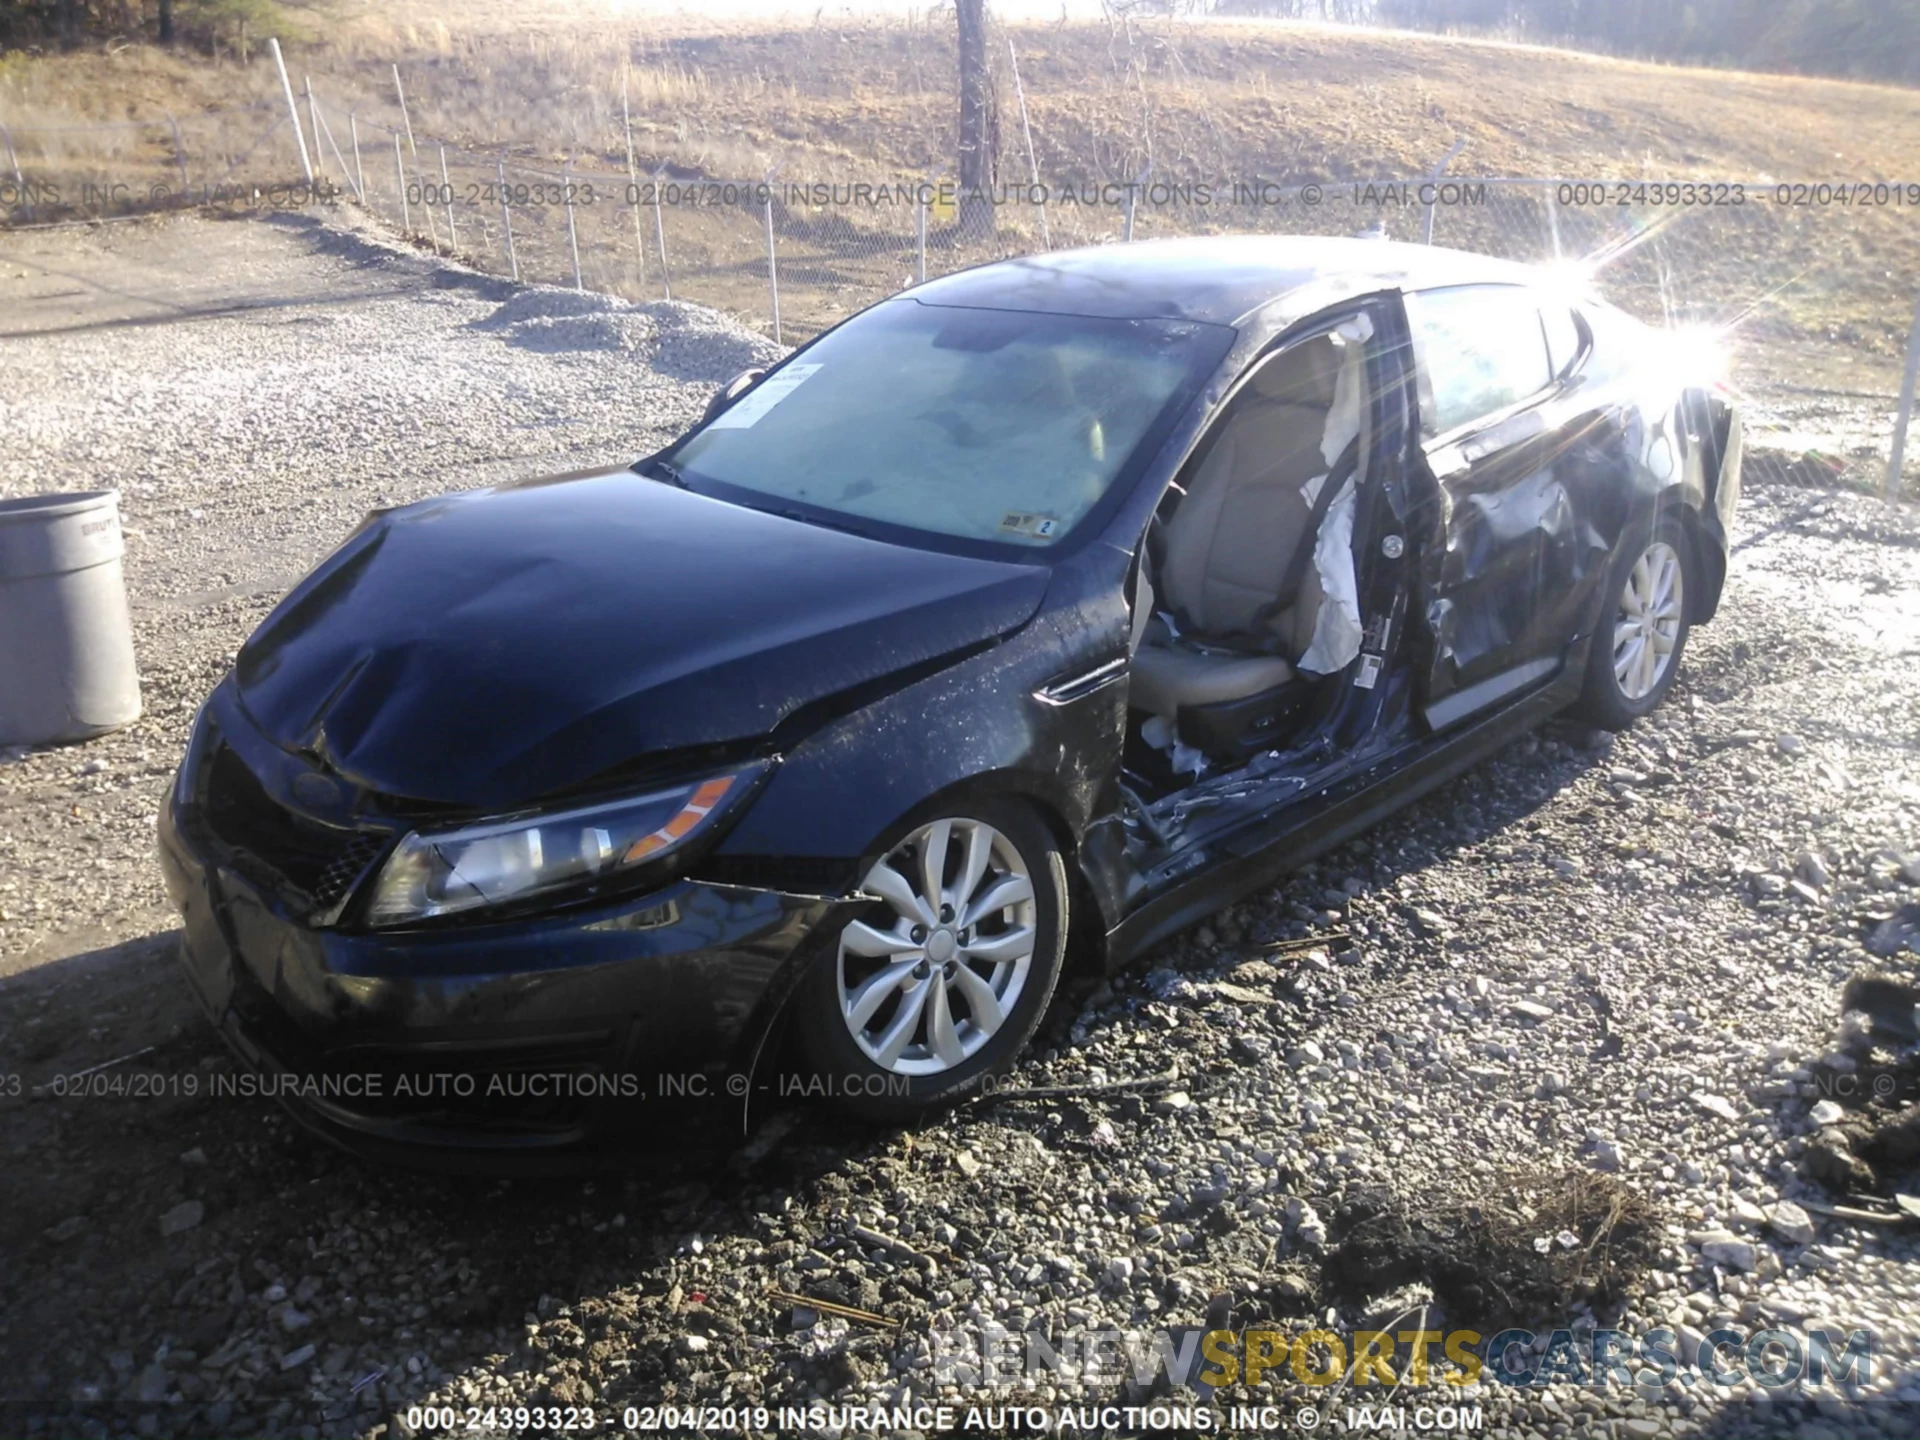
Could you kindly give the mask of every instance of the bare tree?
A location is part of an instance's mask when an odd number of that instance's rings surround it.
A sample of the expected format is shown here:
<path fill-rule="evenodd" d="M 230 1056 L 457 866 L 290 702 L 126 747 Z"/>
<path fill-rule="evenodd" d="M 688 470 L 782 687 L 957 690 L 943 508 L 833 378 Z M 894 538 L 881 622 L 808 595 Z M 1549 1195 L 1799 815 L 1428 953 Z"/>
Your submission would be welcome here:
<path fill-rule="evenodd" d="M 959 220 L 964 233 L 976 233 L 993 229 L 993 192 L 996 187 L 1000 140 L 998 98 L 989 61 L 985 0 L 955 0 L 958 31 L 959 111 L 958 138 L 958 177 L 961 195 Z"/>

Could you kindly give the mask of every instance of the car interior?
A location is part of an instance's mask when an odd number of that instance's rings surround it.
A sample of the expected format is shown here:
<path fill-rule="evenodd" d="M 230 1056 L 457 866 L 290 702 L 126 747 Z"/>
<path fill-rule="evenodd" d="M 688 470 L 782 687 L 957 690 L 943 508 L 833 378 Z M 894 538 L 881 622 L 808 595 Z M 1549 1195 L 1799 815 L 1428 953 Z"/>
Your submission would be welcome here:
<path fill-rule="evenodd" d="M 1201 778 L 1285 745 L 1320 713 L 1358 649 L 1359 619 L 1352 540 L 1355 499 L 1368 467 L 1367 320 L 1363 315 L 1269 354 L 1250 371 L 1152 520 L 1134 583 L 1134 642 L 1125 766 L 1129 786 L 1149 801 L 1175 792 Z"/>

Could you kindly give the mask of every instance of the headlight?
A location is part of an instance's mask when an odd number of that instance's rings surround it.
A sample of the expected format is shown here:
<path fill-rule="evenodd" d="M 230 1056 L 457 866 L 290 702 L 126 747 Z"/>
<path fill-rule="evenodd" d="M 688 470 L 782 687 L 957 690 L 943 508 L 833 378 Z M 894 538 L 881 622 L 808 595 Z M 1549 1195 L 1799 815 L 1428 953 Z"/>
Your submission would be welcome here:
<path fill-rule="evenodd" d="M 623 800 L 562 812 L 479 824 L 448 832 L 407 834 L 383 867 L 374 887 L 368 920 L 372 926 L 389 926 L 510 902 L 517 902 L 603 878 L 659 858 L 700 834 L 725 807 L 745 796 L 757 774 L 743 771 Z"/>
<path fill-rule="evenodd" d="M 173 786 L 173 803 L 177 808 L 191 804 L 194 774 L 202 758 L 209 723 L 208 712 L 211 701 L 202 702 L 196 711 L 189 730 L 189 740 L 176 773 Z"/>

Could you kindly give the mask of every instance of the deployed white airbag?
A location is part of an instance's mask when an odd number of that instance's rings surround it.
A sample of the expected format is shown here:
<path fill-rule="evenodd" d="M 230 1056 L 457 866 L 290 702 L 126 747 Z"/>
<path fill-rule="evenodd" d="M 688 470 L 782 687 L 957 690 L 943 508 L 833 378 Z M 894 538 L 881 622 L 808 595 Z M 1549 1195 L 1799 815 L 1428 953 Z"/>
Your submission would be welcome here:
<path fill-rule="evenodd" d="M 1339 672 L 1358 655 L 1363 633 L 1352 544 L 1357 495 L 1355 478 L 1349 478 L 1329 506 L 1316 536 L 1313 562 L 1324 596 L 1317 612 L 1312 639 L 1296 668 L 1322 675 Z M 1329 468 L 1360 433 L 1366 396 L 1365 342 L 1374 334 L 1370 319 L 1362 313 L 1340 324 L 1330 337 L 1341 349 L 1342 359 L 1323 434 L 1322 455 Z M 1326 472 L 1301 487 L 1309 506 L 1317 500 Z"/>

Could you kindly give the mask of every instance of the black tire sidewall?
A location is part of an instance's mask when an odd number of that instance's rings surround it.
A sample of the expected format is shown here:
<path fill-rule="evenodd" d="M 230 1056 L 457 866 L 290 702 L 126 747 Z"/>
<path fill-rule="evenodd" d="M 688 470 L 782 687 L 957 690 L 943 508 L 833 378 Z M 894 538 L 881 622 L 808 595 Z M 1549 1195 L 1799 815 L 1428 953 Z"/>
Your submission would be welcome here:
<path fill-rule="evenodd" d="M 1582 693 L 1574 708 L 1584 718 L 1601 729 L 1620 730 L 1654 711 L 1664 700 L 1677 678 L 1691 628 L 1686 611 L 1691 604 L 1697 579 L 1690 541 L 1679 519 L 1669 514 L 1635 528 L 1617 551 L 1609 571 L 1607 589 L 1592 640 Z M 1631 701 L 1621 690 L 1613 665 L 1613 638 L 1622 592 L 1634 565 L 1655 541 L 1662 541 L 1673 547 L 1681 566 L 1683 601 L 1679 633 L 1665 673 L 1646 696 Z"/>
<path fill-rule="evenodd" d="M 799 983 L 794 1009 L 800 1054 L 812 1073 L 813 1088 L 843 1110 L 870 1119 L 904 1119 L 965 1097 L 1014 1064 L 1040 1025 L 1057 984 L 1064 960 L 1068 916 L 1065 862 L 1058 842 L 1030 805 L 1013 799 L 997 797 L 956 801 L 926 809 L 894 827 L 863 864 L 862 872 L 920 826 L 942 818 L 979 820 L 999 831 L 1019 852 L 1035 881 L 1036 943 L 1026 985 L 1000 1030 L 965 1064 L 937 1075 L 901 1077 L 881 1068 L 857 1046 L 841 1014 L 838 990 L 838 945 L 844 924 L 865 917 L 858 913 L 819 932 L 811 946 L 815 951 Z"/>

